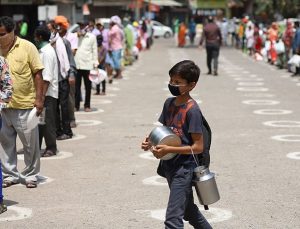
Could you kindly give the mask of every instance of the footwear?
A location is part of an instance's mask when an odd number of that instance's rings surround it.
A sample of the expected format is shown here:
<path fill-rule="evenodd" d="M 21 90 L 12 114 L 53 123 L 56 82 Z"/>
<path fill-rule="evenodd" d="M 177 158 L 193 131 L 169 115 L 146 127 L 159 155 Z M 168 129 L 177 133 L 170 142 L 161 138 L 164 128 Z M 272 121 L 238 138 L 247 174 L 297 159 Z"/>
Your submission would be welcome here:
<path fill-rule="evenodd" d="M 2 202 L 0 205 L 0 214 L 1 214 L 7 211 L 7 206 Z"/>
<path fill-rule="evenodd" d="M 113 80 L 111 79 L 109 79 L 108 83 L 109 81 L 109 84 L 112 84 Z"/>
<path fill-rule="evenodd" d="M 30 181 L 26 182 L 26 188 L 37 188 L 37 182 L 33 181 Z"/>
<path fill-rule="evenodd" d="M 74 121 L 76 120 L 74 120 L 70 122 L 70 127 L 72 128 L 76 128 L 77 126 L 76 122 Z"/>
<path fill-rule="evenodd" d="M 292 77 L 296 77 L 300 75 L 297 73 L 295 73 L 290 76 Z"/>
<path fill-rule="evenodd" d="M 72 136 L 65 134 L 63 134 L 59 136 L 55 139 L 60 140 L 66 140 L 72 138 Z"/>
<path fill-rule="evenodd" d="M 3 180 L 2 187 L 3 188 L 7 188 L 13 185 L 18 184 L 9 180 Z"/>
<path fill-rule="evenodd" d="M 215 76 L 219 76 L 218 75 L 217 71 L 214 71 L 213 75 Z"/>
<path fill-rule="evenodd" d="M 57 153 L 50 150 L 46 150 L 41 156 L 42 157 L 49 157 L 57 155 L 55 154 Z"/>
<path fill-rule="evenodd" d="M 86 107 L 84 110 L 86 112 L 91 112 L 92 111 L 91 108 Z"/>
<path fill-rule="evenodd" d="M 209 71 L 205 74 L 210 75 L 213 73 L 210 71 Z"/>
<path fill-rule="evenodd" d="M 105 92 L 101 92 L 100 95 L 106 95 L 106 93 Z"/>
<path fill-rule="evenodd" d="M 97 92 L 95 93 L 93 94 L 95 95 L 99 95 L 101 94 Z"/>

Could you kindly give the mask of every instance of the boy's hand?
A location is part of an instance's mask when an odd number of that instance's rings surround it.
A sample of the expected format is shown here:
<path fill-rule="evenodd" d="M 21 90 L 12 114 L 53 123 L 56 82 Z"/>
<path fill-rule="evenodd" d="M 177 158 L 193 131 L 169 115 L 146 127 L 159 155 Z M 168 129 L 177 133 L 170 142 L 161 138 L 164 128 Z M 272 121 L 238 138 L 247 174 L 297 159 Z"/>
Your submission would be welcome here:
<path fill-rule="evenodd" d="M 169 153 L 168 150 L 168 146 L 166 145 L 157 145 L 157 146 L 152 148 L 151 150 L 154 156 L 158 159 L 162 158 L 164 156 Z"/>
<path fill-rule="evenodd" d="M 142 143 L 141 147 L 144 151 L 148 151 L 151 147 L 151 146 L 149 142 L 149 137 L 146 137 Z"/>

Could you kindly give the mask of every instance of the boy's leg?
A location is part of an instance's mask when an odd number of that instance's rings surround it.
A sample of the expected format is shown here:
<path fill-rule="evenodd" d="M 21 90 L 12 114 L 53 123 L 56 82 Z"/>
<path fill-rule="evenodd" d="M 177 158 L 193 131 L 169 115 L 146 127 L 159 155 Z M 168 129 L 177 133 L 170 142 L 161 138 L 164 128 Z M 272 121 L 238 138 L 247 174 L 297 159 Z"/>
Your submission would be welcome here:
<path fill-rule="evenodd" d="M 184 220 L 188 221 L 194 228 L 198 229 L 210 229 L 212 228 L 203 215 L 202 215 L 197 206 L 194 202 L 193 193 L 192 188 L 191 191 L 188 197 L 186 208 L 184 216 Z"/>
<path fill-rule="evenodd" d="M 212 58 L 212 48 L 210 46 L 206 46 L 207 57 L 207 61 L 208 73 L 210 73 L 211 75 L 212 70 L 211 66 Z"/>
<path fill-rule="evenodd" d="M 193 168 L 188 168 L 180 167 L 178 170 L 171 174 L 166 174 L 168 182 L 170 189 L 170 193 L 168 205 L 166 214 L 165 227 L 167 229 L 184 229 L 183 219 L 184 217 L 190 220 L 190 224 L 198 226 L 194 228 L 211 228 L 209 224 L 201 214 L 196 206 L 194 205 L 192 197 L 192 188 Z"/>

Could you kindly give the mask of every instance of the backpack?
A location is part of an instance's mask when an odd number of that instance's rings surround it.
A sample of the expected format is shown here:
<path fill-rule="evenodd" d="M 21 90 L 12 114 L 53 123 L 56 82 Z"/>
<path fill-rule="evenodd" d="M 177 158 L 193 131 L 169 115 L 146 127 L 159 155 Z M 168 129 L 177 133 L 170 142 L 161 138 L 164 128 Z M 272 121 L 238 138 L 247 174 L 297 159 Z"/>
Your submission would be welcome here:
<path fill-rule="evenodd" d="M 205 166 L 208 168 L 209 168 L 210 162 L 210 150 L 212 134 L 211 129 L 207 121 L 204 116 L 202 116 L 203 128 L 203 139 L 204 149 L 202 153 L 196 155 L 196 158 L 198 161 L 199 166 Z"/>

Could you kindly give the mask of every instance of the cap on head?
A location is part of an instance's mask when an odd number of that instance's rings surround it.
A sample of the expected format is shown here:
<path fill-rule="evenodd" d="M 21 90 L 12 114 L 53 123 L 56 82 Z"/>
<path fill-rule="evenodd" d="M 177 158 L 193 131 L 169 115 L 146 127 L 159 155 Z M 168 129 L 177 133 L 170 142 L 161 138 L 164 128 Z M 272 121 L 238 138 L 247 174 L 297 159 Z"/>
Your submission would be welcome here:
<path fill-rule="evenodd" d="M 66 17 L 65 17 L 61 15 L 57 16 L 54 18 L 54 20 L 56 24 L 60 24 L 62 28 L 67 29 L 68 29 L 69 25 L 69 23 Z"/>

